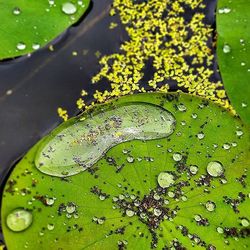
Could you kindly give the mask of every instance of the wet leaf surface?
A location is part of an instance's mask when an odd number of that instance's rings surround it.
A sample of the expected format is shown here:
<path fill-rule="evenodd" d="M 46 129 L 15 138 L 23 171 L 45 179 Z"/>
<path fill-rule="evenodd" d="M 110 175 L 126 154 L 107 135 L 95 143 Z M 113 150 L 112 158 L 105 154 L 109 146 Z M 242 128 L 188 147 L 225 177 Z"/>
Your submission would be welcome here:
<path fill-rule="evenodd" d="M 219 66 L 225 88 L 234 107 L 239 115 L 246 123 L 250 124 L 250 102 L 249 104 L 250 90 L 249 84 L 250 78 L 250 35 L 249 31 L 250 23 L 250 14 L 249 9 L 250 5 L 249 1 L 245 1 L 243 0 L 239 1 L 219 0 L 217 10 L 217 27 L 218 37 L 217 50 Z"/>
<path fill-rule="evenodd" d="M 249 247 L 249 171 L 248 160 L 250 155 L 249 138 L 249 129 L 225 110 L 205 100 L 185 94 L 141 94 L 121 98 L 103 107 L 116 109 L 131 102 L 139 104 L 153 105 L 171 113 L 177 122 L 174 132 L 167 137 L 150 140 L 135 140 L 119 143 L 112 148 L 98 161 L 85 171 L 73 176 L 60 178 L 44 174 L 35 166 L 35 160 L 48 137 L 35 145 L 15 167 L 5 186 L 2 204 L 2 225 L 8 249 L 45 249 L 148 249 L 152 248 L 163 249 L 183 247 L 189 248 L 226 249 L 241 249 Z M 18 233 L 10 230 L 6 225 L 8 215 L 16 213 L 16 209 L 32 213 L 33 222 L 23 231 Z M 86 130 L 81 130 L 74 143 L 81 145 L 80 140 L 85 140 Z M 88 121 L 91 111 L 80 116 Z M 119 111 L 116 116 L 122 119 L 131 114 L 122 115 Z M 72 126 L 77 126 L 79 121 L 72 119 Z M 20 228 L 19 220 L 12 222 Z M 137 114 L 138 120 L 146 114 Z M 156 126 L 158 122 L 150 122 Z M 96 121 L 97 127 L 101 123 Z M 66 140 L 62 144 L 68 145 Z M 49 157 L 54 157 L 52 152 Z"/>
<path fill-rule="evenodd" d="M 1 44 L 0 53 L 0 59 L 11 58 L 26 54 L 39 49 L 54 39 L 63 32 L 70 26 L 79 20 L 88 8 L 90 0 L 72 1 L 65 1 L 61 0 L 57 1 L 51 0 L 47 1 L 33 0 L 28 2 L 24 1 L 16 1 L 12 0 L 7 2 L 2 0 L 0 2 L 0 14 L 1 18 L 0 29 Z"/>

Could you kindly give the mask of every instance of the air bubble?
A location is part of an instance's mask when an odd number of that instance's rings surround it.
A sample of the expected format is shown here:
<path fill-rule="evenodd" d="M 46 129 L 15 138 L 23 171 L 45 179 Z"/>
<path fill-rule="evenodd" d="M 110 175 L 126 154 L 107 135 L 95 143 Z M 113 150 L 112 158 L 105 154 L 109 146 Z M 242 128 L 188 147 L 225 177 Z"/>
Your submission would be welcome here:
<path fill-rule="evenodd" d="M 214 177 L 218 177 L 222 175 L 224 171 L 223 166 L 220 162 L 216 161 L 211 161 L 213 162 L 208 163 L 207 167 L 207 171 L 209 175 Z"/>
<path fill-rule="evenodd" d="M 7 216 L 6 223 L 9 229 L 13 231 L 18 232 L 22 231 L 28 228 L 32 223 L 32 216 L 31 212 L 28 211 L 23 209 L 16 209 L 13 211 Z"/>

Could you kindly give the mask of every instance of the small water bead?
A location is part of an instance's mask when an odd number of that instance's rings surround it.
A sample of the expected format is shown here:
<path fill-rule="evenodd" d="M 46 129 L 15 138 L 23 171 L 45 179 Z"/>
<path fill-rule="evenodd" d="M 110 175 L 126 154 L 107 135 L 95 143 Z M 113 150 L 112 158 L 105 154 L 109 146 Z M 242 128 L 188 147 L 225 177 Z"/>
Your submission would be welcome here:
<path fill-rule="evenodd" d="M 45 198 L 45 201 L 46 205 L 51 206 L 54 204 L 55 200 L 54 198 Z"/>
<path fill-rule="evenodd" d="M 158 176 L 158 183 L 160 187 L 165 188 L 169 187 L 174 184 L 175 180 L 174 181 L 174 176 L 171 174 L 165 172 L 161 172 Z"/>
<path fill-rule="evenodd" d="M 228 143 L 224 143 L 223 145 L 223 149 L 228 150 L 231 148 L 230 144 Z"/>
<path fill-rule="evenodd" d="M 191 113 L 193 114 L 191 115 L 193 119 L 195 119 L 199 116 L 195 113 Z"/>
<path fill-rule="evenodd" d="M 177 161 L 177 162 L 182 160 L 182 155 L 179 153 L 174 153 L 173 156 L 173 160 L 176 161 Z"/>
<path fill-rule="evenodd" d="M 224 229 L 220 227 L 216 227 L 218 228 L 216 229 L 219 234 L 223 234 L 224 233 Z"/>
<path fill-rule="evenodd" d="M 214 177 L 218 177 L 222 175 L 224 171 L 223 165 L 220 162 L 216 161 L 211 161 L 213 162 L 209 162 L 207 166 L 207 171 L 210 176 Z"/>
<path fill-rule="evenodd" d="M 216 207 L 215 203 L 211 201 L 207 201 L 205 205 L 206 209 L 210 212 L 214 211 Z"/>
<path fill-rule="evenodd" d="M 185 105 L 181 103 L 182 104 L 178 104 L 177 107 L 179 111 L 184 112 L 187 110 L 186 106 Z"/>
<path fill-rule="evenodd" d="M 237 130 L 236 133 L 237 136 L 242 136 L 243 135 L 243 131 L 239 130 Z"/>
<path fill-rule="evenodd" d="M 32 49 L 37 50 L 40 48 L 40 44 L 36 43 L 35 42 L 32 46 Z"/>
<path fill-rule="evenodd" d="M 227 14 L 231 12 L 231 9 L 227 7 L 223 7 L 225 8 L 220 8 L 218 11 L 219 14 Z"/>
<path fill-rule="evenodd" d="M 22 43 L 24 42 L 19 42 L 16 47 L 18 50 L 25 50 L 26 48 L 26 44 Z"/>
<path fill-rule="evenodd" d="M 47 227 L 48 230 L 51 231 L 54 229 L 54 224 L 48 224 Z"/>
<path fill-rule="evenodd" d="M 20 15 L 21 13 L 21 12 L 20 8 L 16 7 L 15 7 L 12 12 L 14 15 Z"/>
<path fill-rule="evenodd" d="M 102 202 L 103 201 L 106 199 L 106 196 L 102 195 L 100 195 L 99 198 Z"/>
<path fill-rule="evenodd" d="M 206 135 L 202 132 L 201 132 L 197 134 L 197 138 L 200 140 L 204 138 L 205 136 Z"/>
<path fill-rule="evenodd" d="M 153 197 L 154 197 L 155 200 L 160 200 L 161 196 L 160 198 L 160 194 L 159 196 L 156 192 Z"/>
<path fill-rule="evenodd" d="M 68 14 L 66 15 L 71 15 L 76 13 L 77 9 L 75 5 L 74 4 L 70 2 L 67 2 L 62 5 L 62 9 L 63 13 Z"/>
<path fill-rule="evenodd" d="M 18 232 L 22 231 L 28 228 L 32 223 L 33 216 L 32 216 L 31 212 L 28 211 L 20 208 L 21 209 L 16 209 L 14 210 L 7 216 L 6 223 L 9 229 L 13 231 Z"/>
<path fill-rule="evenodd" d="M 189 169 L 192 175 L 193 173 L 193 175 L 197 174 L 198 170 L 198 167 L 195 165 L 191 165 Z"/>
<path fill-rule="evenodd" d="M 241 225 L 244 227 L 248 227 L 250 224 L 248 219 L 244 218 L 241 220 Z"/>
<path fill-rule="evenodd" d="M 194 218 L 196 222 L 198 222 L 202 220 L 201 216 L 199 215 L 195 215 Z"/>
<path fill-rule="evenodd" d="M 184 126 L 186 125 L 186 122 L 185 121 L 181 121 L 181 125 Z"/>
<path fill-rule="evenodd" d="M 223 48 L 223 52 L 226 53 L 230 53 L 231 52 L 231 48 L 228 44 L 224 44 Z"/>
<path fill-rule="evenodd" d="M 236 148 L 237 144 L 236 142 L 232 142 L 231 144 L 234 148 L 235 146 Z"/>
<path fill-rule="evenodd" d="M 170 191 L 169 190 L 168 195 L 171 199 L 172 198 L 175 196 L 174 192 Z"/>
<path fill-rule="evenodd" d="M 242 108 L 246 108 L 247 106 L 247 104 L 243 102 L 241 104 Z"/>
<path fill-rule="evenodd" d="M 127 158 L 127 162 L 132 163 L 134 162 L 134 158 L 132 156 L 128 156 Z"/>
<path fill-rule="evenodd" d="M 245 66 L 247 64 L 245 62 L 241 62 L 241 66 Z"/>
<path fill-rule="evenodd" d="M 159 216 L 163 213 L 162 212 L 160 209 L 156 208 L 154 208 L 154 215 L 158 217 Z"/>
<path fill-rule="evenodd" d="M 135 213 L 133 210 L 131 210 L 127 209 L 126 211 L 126 215 L 129 217 L 133 217 Z"/>
<path fill-rule="evenodd" d="M 73 203 L 68 203 L 66 207 L 66 212 L 69 214 L 71 214 L 75 212 L 76 210 L 76 205 Z"/>

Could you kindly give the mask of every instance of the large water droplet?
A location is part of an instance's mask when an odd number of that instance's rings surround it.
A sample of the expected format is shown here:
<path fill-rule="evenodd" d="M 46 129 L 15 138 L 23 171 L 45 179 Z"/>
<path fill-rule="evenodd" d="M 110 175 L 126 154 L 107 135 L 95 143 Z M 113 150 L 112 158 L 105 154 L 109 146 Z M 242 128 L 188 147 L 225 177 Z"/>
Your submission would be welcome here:
<path fill-rule="evenodd" d="M 22 50 L 26 49 L 26 44 L 22 43 L 24 42 L 19 42 L 16 47 L 18 50 Z"/>
<path fill-rule="evenodd" d="M 174 184 L 175 180 L 174 182 L 174 176 L 171 174 L 165 172 L 161 172 L 158 176 L 158 183 L 160 187 L 165 188 L 166 188 Z"/>
<path fill-rule="evenodd" d="M 223 166 L 220 162 L 216 161 L 211 161 L 213 162 L 208 163 L 207 167 L 207 171 L 209 175 L 214 177 L 218 177 L 222 175 L 224 171 Z"/>
<path fill-rule="evenodd" d="M 18 232 L 22 231 L 28 228 L 32 223 L 32 216 L 31 212 L 28 211 L 20 208 L 21 209 L 16 209 L 11 212 L 7 217 L 6 222 L 7 226 L 13 231 Z"/>
<path fill-rule="evenodd" d="M 75 5 L 74 4 L 70 2 L 67 2 L 62 5 L 62 10 L 65 14 L 70 15 L 71 15 L 75 13 L 76 13 L 77 9 Z"/>

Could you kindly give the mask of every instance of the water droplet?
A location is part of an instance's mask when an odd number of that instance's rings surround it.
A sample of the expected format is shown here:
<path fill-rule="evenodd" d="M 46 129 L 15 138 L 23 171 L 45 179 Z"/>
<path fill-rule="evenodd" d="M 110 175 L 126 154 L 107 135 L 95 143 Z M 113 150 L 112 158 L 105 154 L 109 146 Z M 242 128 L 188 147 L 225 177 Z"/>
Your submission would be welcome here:
<path fill-rule="evenodd" d="M 15 7 L 12 12 L 14 15 L 20 15 L 21 13 L 21 12 L 20 8 L 16 7 Z"/>
<path fill-rule="evenodd" d="M 216 207 L 215 203 L 211 201 L 207 201 L 205 205 L 206 209 L 210 212 L 214 211 Z"/>
<path fill-rule="evenodd" d="M 196 222 L 202 221 L 200 220 L 202 219 L 200 215 L 195 215 L 194 218 Z"/>
<path fill-rule="evenodd" d="M 154 208 L 154 215 L 158 217 L 159 216 L 163 213 L 162 212 L 160 209 L 156 208 Z"/>
<path fill-rule="evenodd" d="M 178 104 L 177 107 L 179 111 L 184 112 L 187 110 L 186 106 L 185 105 L 181 103 L 182 104 Z"/>
<path fill-rule="evenodd" d="M 195 113 L 191 113 L 193 114 L 191 115 L 193 119 L 195 119 L 199 116 Z"/>
<path fill-rule="evenodd" d="M 132 163 L 134 162 L 134 158 L 132 156 L 128 156 L 127 158 L 127 162 Z"/>
<path fill-rule="evenodd" d="M 186 125 L 186 122 L 185 121 L 181 121 L 181 125 L 184 126 Z"/>
<path fill-rule="evenodd" d="M 32 223 L 32 216 L 31 212 L 28 211 L 20 208 L 21 209 L 16 209 L 11 212 L 7 217 L 6 221 L 7 225 L 12 231 L 19 232 L 24 230 L 28 228 Z"/>
<path fill-rule="evenodd" d="M 237 130 L 236 133 L 237 136 L 242 136 L 243 135 L 243 131 L 239 130 Z"/>
<path fill-rule="evenodd" d="M 32 49 L 37 50 L 40 48 L 40 44 L 36 43 L 35 42 L 32 46 Z"/>
<path fill-rule="evenodd" d="M 224 170 L 223 167 L 223 166 L 220 162 L 216 161 L 211 161 L 213 162 L 208 163 L 207 167 L 207 171 L 209 175 L 214 177 L 218 177 L 222 175 Z"/>
<path fill-rule="evenodd" d="M 169 190 L 168 195 L 169 197 L 173 198 L 175 196 L 174 192 L 170 191 Z"/>
<path fill-rule="evenodd" d="M 246 108 L 247 106 L 247 104 L 243 102 L 242 102 L 241 106 L 243 107 L 241 108 Z"/>
<path fill-rule="evenodd" d="M 54 224 L 48 224 L 47 227 L 48 230 L 52 231 L 54 228 Z"/>
<path fill-rule="evenodd" d="M 76 205 L 73 203 L 71 202 L 67 204 L 66 208 L 66 212 L 70 214 L 74 213 L 76 210 Z"/>
<path fill-rule="evenodd" d="M 223 48 L 223 52 L 226 53 L 230 53 L 231 52 L 231 48 L 228 44 L 224 44 Z"/>
<path fill-rule="evenodd" d="M 174 153 L 173 156 L 173 160 L 176 161 L 181 161 L 182 159 L 182 155 L 179 153 Z"/>
<path fill-rule="evenodd" d="M 216 228 L 218 229 L 216 229 L 219 234 L 223 234 L 224 232 L 223 228 L 219 227 Z"/>
<path fill-rule="evenodd" d="M 230 145 L 229 143 L 224 143 L 223 145 L 223 149 L 228 150 L 229 150 L 231 146 Z"/>
<path fill-rule="evenodd" d="M 26 45 L 22 42 L 19 42 L 16 47 L 18 50 L 22 50 L 26 49 Z"/>
<path fill-rule="evenodd" d="M 134 211 L 127 209 L 126 211 L 126 215 L 129 217 L 133 217 L 135 213 Z"/>
<path fill-rule="evenodd" d="M 244 227 L 248 227 L 250 224 L 248 219 L 244 218 L 241 220 L 242 227 L 243 226 Z"/>
<path fill-rule="evenodd" d="M 231 9 L 227 7 L 223 7 L 225 8 L 220 8 L 218 11 L 219 14 L 227 14 L 231 12 Z"/>
<path fill-rule="evenodd" d="M 54 204 L 55 200 L 54 198 L 47 198 L 45 199 L 46 205 L 51 206 Z"/>
<path fill-rule="evenodd" d="M 165 188 L 166 188 L 174 184 L 175 180 L 174 182 L 174 176 L 171 174 L 165 172 L 161 172 L 158 176 L 158 183 L 160 187 Z"/>
<path fill-rule="evenodd" d="M 247 64 L 245 62 L 241 62 L 241 66 L 245 66 Z"/>
<path fill-rule="evenodd" d="M 197 174 L 198 170 L 198 167 L 195 165 L 191 165 L 189 169 L 190 171 L 193 175 Z"/>
<path fill-rule="evenodd" d="M 201 132 L 197 134 L 197 138 L 200 140 L 204 138 L 205 136 L 206 135 L 202 132 Z"/>
<path fill-rule="evenodd" d="M 160 200 L 161 196 L 160 198 L 160 194 L 159 196 L 156 192 L 153 197 L 154 197 L 155 200 Z"/>
<path fill-rule="evenodd" d="M 65 14 L 70 15 L 71 15 L 75 13 L 76 13 L 77 9 L 75 5 L 74 4 L 70 2 L 67 2 L 62 5 L 62 10 Z"/>

